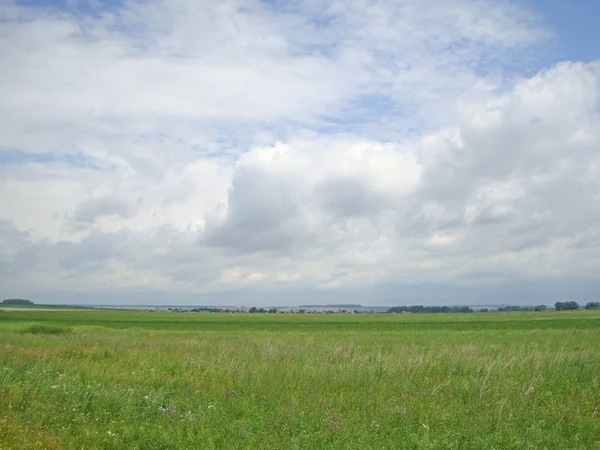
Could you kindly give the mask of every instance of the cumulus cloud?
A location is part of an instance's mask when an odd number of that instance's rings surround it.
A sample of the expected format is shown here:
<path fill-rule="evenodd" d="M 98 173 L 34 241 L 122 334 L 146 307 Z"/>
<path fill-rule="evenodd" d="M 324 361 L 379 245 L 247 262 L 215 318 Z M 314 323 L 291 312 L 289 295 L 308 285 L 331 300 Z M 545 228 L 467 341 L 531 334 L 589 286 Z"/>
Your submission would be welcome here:
<path fill-rule="evenodd" d="M 580 256 L 573 245 L 598 235 L 598 150 L 600 142 L 596 88 L 600 79 L 599 65 L 562 64 L 531 79 L 519 81 L 509 92 L 492 96 L 473 105 L 463 105 L 457 125 L 424 137 L 413 146 L 337 143 L 326 149 L 285 148 L 286 157 L 255 158 L 252 172 L 242 163 L 235 168 L 227 210 L 219 224 L 212 224 L 204 233 L 221 233 L 222 239 L 244 236 L 238 241 L 247 245 L 263 233 L 273 241 L 262 250 L 289 248 L 289 255 L 299 258 L 311 245 L 332 268 L 346 267 L 348 281 L 359 279 L 366 267 L 373 280 L 389 282 L 405 279 L 456 281 L 472 277 L 475 267 L 481 279 L 486 269 L 495 278 L 509 279 L 515 272 L 523 276 L 555 275 L 594 276 L 599 257 L 592 248 L 586 251 L 586 262 L 576 263 Z M 535 107 L 541 94 L 545 98 L 540 108 Z M 559 114 L 565 108 L 572 120 Z M 301 248 L 294 250 L 288 245 L 295 243 Z M 272 155 L 279 155 L 282 150 L 273 150 Z"/>
<path fill-rule="evenodd" d="M 81 204 L 76 208 L 74 216 L 75 220 L 92 224 L 98 218 L 108 216 L 115 216 L 125 218 L 131 216 L 133 212 L 129 204 L 122 199 L 107 197 L 101 197 L 99 198 L 91 199 Z"/>
<path fill-rule="evenodd" d="M 594 280 L 600 268 L 600 158 L 600 63 L 561 62 L 531 74 L 534 52 L 551 34 L 534 14 L 511 2 L 470 1 L 320 2 L 196 2 L 161 0 L 84 9 L 76 2 L 62 9 L 7 2 L 0 5 L 0 97 L 0 243 L 1 293 L 75 299 L 91 292 L 109 292 L 118 303 L 149 298 L 194 299 L 194 295 L 234 304 L 264 296 L 271 303 L 297 302 L 302 296 L 340 298 L 350 296 L 363 303 L 423 301 L 445 303 L 509 293 L 512 285 L 522 301 L 543 301 L 550 285 L 562 296 L 572 292 L 589 299 L 599 286 Z"/>

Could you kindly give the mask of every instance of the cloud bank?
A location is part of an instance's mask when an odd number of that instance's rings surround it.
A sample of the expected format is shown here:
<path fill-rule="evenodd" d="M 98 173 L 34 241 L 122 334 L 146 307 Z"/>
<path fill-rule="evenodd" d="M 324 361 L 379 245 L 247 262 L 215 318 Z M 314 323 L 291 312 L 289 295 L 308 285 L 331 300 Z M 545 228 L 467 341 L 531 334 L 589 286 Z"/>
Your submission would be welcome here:
<path fill-rule="evenodd" d="M 142 303 L 295 304 L 311 299 L 369 304 L 448 303 L 545 303 L 568 300 L 597 301 L 600 267 L 600 62 L 558 62 L 541 68 L 536 55 L 553 37 L 536 14 L 512 2 L 471 1 L 319 2 L 201 2 L 163 0 L 151 2 L 38 5 L 8 1 L 0 6 L 0 294 L 56 302 Z"/>

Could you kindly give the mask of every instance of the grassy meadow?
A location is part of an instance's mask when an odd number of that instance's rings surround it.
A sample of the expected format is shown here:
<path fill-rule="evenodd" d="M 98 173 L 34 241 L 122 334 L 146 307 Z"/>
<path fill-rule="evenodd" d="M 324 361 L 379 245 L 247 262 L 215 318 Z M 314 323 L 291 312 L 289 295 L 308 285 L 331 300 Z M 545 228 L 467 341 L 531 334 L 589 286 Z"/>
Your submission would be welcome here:
<path fill-rule="evenodd" d="M 80 310 L 5 310 L 0 312 L 0 449 L 354 449 L 600 449 L 600 312 L 352 315 L 216 314 Z"/>

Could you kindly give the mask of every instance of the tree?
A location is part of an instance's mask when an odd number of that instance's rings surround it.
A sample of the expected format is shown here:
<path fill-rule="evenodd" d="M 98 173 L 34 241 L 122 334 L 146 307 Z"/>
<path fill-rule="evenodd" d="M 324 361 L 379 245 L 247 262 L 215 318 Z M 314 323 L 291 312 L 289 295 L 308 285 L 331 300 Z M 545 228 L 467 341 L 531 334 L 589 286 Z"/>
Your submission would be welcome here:
<path fill-rule="evenodd" d="M 579 309 L 579 305 L 578 303 L 574 301 L 569 301 L 571 302 L 556 302 L 555 305 L 555 311 L 571 310 L 575 310 Z"/>
<path fill-rule="evenodd" d="M 600 309 L 600 302 L 590 302 L 585 305 L 585 309 L 588 310 L 593 310 Z"/>
<path fill-rule="evenodd" d="M 30 300 L 24 299 L 6 299 L 2 301 L 2 304 L 7 305 L 18 305 L 25 306 L 29 305 L 30 306 L 35 304 Z"/>
<path fill-rule="evenodd" d="M 548 309 L 546 305 L 538 305 L 534 307 L 534 310 L 537 311 L 546 311 Z"/>

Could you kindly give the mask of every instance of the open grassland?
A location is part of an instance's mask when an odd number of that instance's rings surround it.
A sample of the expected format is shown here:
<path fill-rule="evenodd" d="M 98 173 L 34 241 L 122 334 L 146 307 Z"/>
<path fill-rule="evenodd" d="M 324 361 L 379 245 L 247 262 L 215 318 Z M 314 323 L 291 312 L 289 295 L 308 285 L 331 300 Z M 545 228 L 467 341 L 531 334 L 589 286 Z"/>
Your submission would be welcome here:
<path fill-rule="evenodd" d="M 0 312 L 0 449 L 42 448 L 61 449 L 171 449 L 252 448 L 285 449 L 345 448 L 352 449 L 440 448 L 491 449 L 553 449 L 600 448 L 600 312 L 580 312 L 381 315 L 186 314 L 126 311 L 30 311 Z"/>

